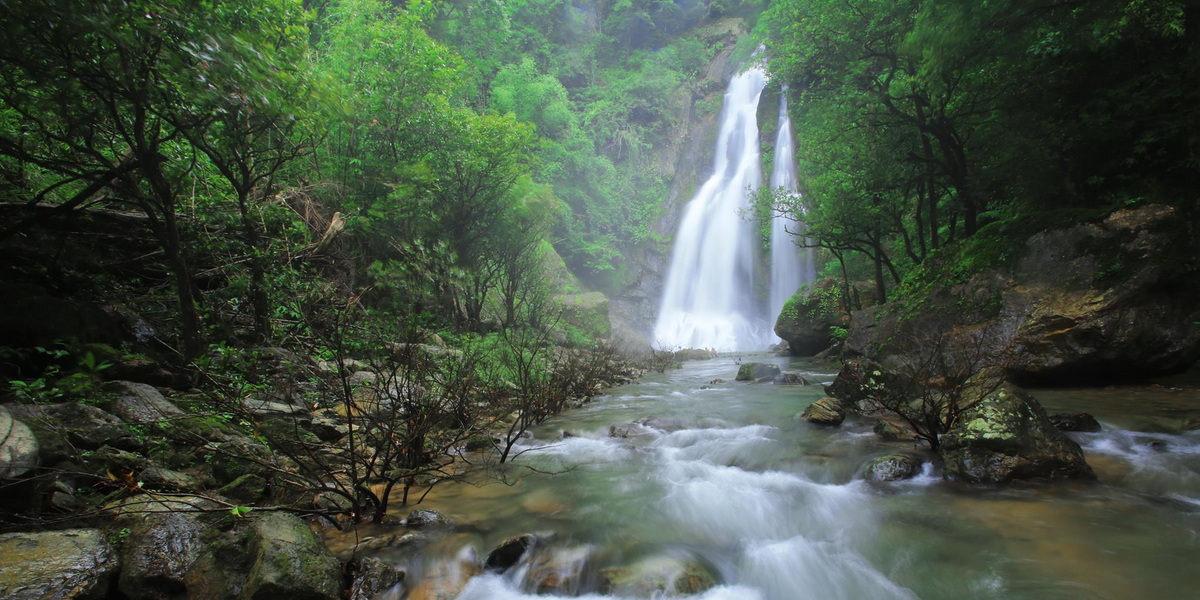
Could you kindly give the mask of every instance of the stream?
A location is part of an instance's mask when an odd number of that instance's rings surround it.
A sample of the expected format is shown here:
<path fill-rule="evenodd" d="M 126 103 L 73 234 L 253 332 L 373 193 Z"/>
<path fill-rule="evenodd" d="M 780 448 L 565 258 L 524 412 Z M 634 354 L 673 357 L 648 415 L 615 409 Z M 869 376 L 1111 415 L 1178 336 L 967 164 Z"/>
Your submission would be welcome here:
<path fill-rule="evenodd" d="M 429 543 L 366 545 L 363 551 L 407 570 L 408 580 L 382 598 L 489 600 L 556 597 L 643 598 L 685 595 L 705 600 L 1045 598 L 1195 598 L 1200 581 L 1200 389 L 1146 386 L 1081 390 L 1032 390 L 1050 412 L 1089 411 L 1105 428 L 1100 433 L 1074 434 L 1100 479 L 1096 482 L 1011 485 L 1003 488 L 975 487 L 943 481 L 931 462 L 914 480 L 886 484 L 863 481 L 861 471 L 871 457 L 903 451 L 931 458 L 908 442 L 882 442 L 872 432 L 872 421 L 850 417 L 840 428 L 819 428 L 793 418 L 823 394 L 821 386 L 781 386 L 735 382 L 735 358 L 721 357 L 645 378 L 550 421 L 535 431 L 503 483 L 481 479 L 478 485 L 441 485 L 420 505 L 448 516 L 457 525 Z M 540 538 L 515 568 L 482 574 L 475 566 L 505 539 L 532 532 Z M 755 356 L 742 359 L 774 363 L 826 384 L 835 377 L 830 368 L 800 359 Z M 378 533 L 366 529 L 329 542 L 343 550 Z M 609 437 L 612 425 L 623 427 L 627 437 Z"/>

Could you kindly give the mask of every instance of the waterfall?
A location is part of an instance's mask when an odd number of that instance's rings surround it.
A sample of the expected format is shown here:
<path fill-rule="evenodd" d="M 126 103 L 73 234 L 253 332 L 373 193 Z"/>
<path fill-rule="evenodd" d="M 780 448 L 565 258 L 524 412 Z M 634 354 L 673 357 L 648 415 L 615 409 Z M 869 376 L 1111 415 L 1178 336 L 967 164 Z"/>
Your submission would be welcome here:
<path fill-rule="evenodd" d="M 814 253 L 812 248 L 800 248 L 794 242 L 794 238 L 803 233 L 804 223 L 778 214 L 772 219 L 771 256 L 770 316 L 773 320 L 779 315 L 785 302 L 800 286 L 816 278 Z M 792 127 L 787 113 L 786 87 L 781 95 L 774 161 L 769 184 L 772 189 L 781 189 L 790 194 L 796 195 L 798 191 Z"/>
<path fill-rule="evenodd" d="M 757 67 L 733 77 L 725 96 L 715 153 L 713 173 L 686 206 L 677 232 L 670 266 L 654 334 L 656 345 L 667 348 L 714 348 L 725 351 L 762 349 L 771 342 L 770 326 L 760 314 L 754 294 L 755 228 L 745 213 L 751 207 L 746 191 L 756 189 L 761 185 L 760 159 L 756 112 L 760 96 L 766 82 L 765 72 Z"/>

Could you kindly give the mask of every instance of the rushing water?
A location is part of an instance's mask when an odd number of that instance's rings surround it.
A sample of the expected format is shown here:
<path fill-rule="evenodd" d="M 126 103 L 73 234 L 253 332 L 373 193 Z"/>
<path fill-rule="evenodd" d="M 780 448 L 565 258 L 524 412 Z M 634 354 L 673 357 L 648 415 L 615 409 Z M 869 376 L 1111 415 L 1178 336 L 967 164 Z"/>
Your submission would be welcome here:
<path fill-rule="evenodd" d="M 861 480 L 862 466 L 875 455 L 900 451 L 927 457 L 909 443 L 878 441 L 869 421 L 852 419 L 839 428 L 818 428 L 792 418 L 822 394 L 820 386 L 795 387 L 710 381 L 732 378 L 738 367 L 730 357 L 701 362 L 627 386 L 552 421 L 534 433 L 518 463 L 531 468 L 509 470 L 507 483 L 437 487 L 423 506 L 446 513 L 458 526 L 431 543 L 364 544 L 375 556 L 408 569 L 409 580 L 387 598 L 525 599 L 570 596 L 595 599 L 658 597 L 684 579 L 689 565 L 712 574 L 717 585 L 691 597 L 707 600 L 1050 598 L 1160 599 L 1195 598 L 1200 583 L 1200 432 L 1187 430 L 1200 424 L 1200 391 L 1150 387 L 1036 392 L 1053 410 L 1091 410 L 1106 428 L 1098 434 L 1074 434 L 1099 476 L 1099 482 L 1015 485 L 1002 488 L 981 488 L 943 482 L 931 465 L 914 481 L 877 485 Z M 503 540 L 527 532 L 544 536 L 517 567 L 498 573 L 480 573 L 475 565 Z M 828 382 L 834 374 L 802 360 L 760 357 Z M 612 425 L 627 426 L 628 437 L 609 437 Z"/>
<path fill-rule="evenodd" d="M 759 188 L 761 182 L 759 140 L 756 111 L 767 77 L 761 68 L 753 68 L 733 77 L 726 93 L 720 121 L 712 174 L 686 206 L 678 228 L 654 334 L 656 344 L 668 348 L 715 348 L 722 351 L 764 349 L 774 337 L 754 297 L 755 229 L 745 214 L 750 207 L 747 191 Z"/>
<path fill-rule="evenodd" d="M 816 278 L 815 258 L 813 248 L 801 248 L 795 242 L 804 229 L 804 223 L 785 216 L 776 214 L 772 219 L 771 242 L 771 260 L 770 315 L 779 315 L 785 302 L 805 283 L 812 281 Z M 774 190 L 781 190 L 792 195 L 798 195 L 798 185 L 793 133 L 788 108 L 785 86 L 781 95 L 773 166 L 768 185 Z"/>

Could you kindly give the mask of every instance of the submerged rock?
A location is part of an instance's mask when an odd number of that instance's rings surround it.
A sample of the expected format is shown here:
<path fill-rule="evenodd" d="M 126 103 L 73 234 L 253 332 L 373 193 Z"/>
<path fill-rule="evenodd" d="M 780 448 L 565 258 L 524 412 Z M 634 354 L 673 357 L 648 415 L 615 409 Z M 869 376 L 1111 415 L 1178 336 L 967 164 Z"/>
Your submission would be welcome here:
<path fill-rule="evenodd" d="M 984 397 L 979 403 L 963 412 L 951 430 L 941 437 L 939 450 L 947 477 L 968 482 L 994 484 L 1020 479 L 1092 479 L 1095 475 L 1085 460 L 1080 446 L 1053 426 L 1039 403 L 1027 392 L 1011 384 L 1005 384 Z"/>
<path fill-rule="evenodd" d="M 0 597 L 9 600 L 41 600 L 49 598 L 67 600 L 101 600 L 108 597 L 113 577 L 120 567 L 118 557 L 99 530 L 85 529 L 45 532 L 20 532 L 0 535 Z"/>
<path fill-rule="evenodd" d="M 718 580 L 713 570 L 695 561 L 666 556 L 655 556 L 640 561 L 627 567 L 610 567 L 600 571 L 600 592 L 607 595 L 642 598 L 656 598 L 702 594 L 717 585 Z"/>
<path fill-rule="evenodd" d="M 1090 413 L 1059 413 L 1049 415 L 1049 420 L 1055 427 L 1061 431 L 1074 432 L 1098 432 L 1102 430 L 1100 423 Z"/>
<path fill-rule="evenodd" d="M 759 381 L 770 378 L 773 378 L 781 373 L 780 369 L 777 365 L 766 363 L 749 362 L 741 365 L 735 378 L 738 381 Z"/>
<path fill-rule="evenodd" d="M 799 386 L 810 385 L 810 383 L 801 373 L 786 371 L 788 372 L 782 372 L 773 379 L 773 383 L 776 385 L 792 385 Z"/>
<path fill-rule="evenodd" d="M 841 424 L 845 418 L 846 412 L 835 399 L 828 397 L 824 397 L 810 405 L 798 416 L 805 421 L 819 425 L 836 426 Z"/>

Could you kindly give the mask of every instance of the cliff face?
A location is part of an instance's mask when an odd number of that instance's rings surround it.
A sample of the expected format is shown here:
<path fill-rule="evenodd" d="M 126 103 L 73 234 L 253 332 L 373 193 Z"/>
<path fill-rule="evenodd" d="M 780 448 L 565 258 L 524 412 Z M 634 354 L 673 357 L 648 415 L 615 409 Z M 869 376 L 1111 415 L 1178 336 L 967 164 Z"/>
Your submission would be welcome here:
<path fill-rule="evenodd" d="M 1197 275 L 1197 251 L 1193 225 L 1178 209 L 1163 205 L 1118 210 L 1099 221 L 1044 231 L 991 250 L 1004 259 L 974 273 L 962 273 L 963 257 L 957 257 L 959 277 L 944 275 L 955 270 L 936 264 L 927 267 L 926 284 L 906 290 L 904 299 L 854 314 L 843 351 L 849 357 L 870 357 L 885 363 L 938 341 L 948 348 L 971 348 L 1004 367 L 1012 380 L 1036 384 L 1063 383 L 1100 383 L 1171 374 L 1185 370 L 1200 358 L 1200 279 Z"/>
<path fill-rule="evenodd" d="M 659 241 L 651 240 L 632 250 L 625 258 L 631 284 L 610 299 L 610 316 L 616 337 L 645 344 L 654 343 L 648 337 L 653 329 L 662 295 L 663 280 L 669 265 L 671 243 L 682 209 L 702 181 L 710 175 L 714 142 L 722 97 L 726 86 L 735 69 L 732 58 L 738 37 L 748 32 L 742 19 L 730 18 L 711 23 L 704 27 L 704 36 L 722 45 L 706 69 L 704 77 L 692 86 L 689 99 L 682 104 L 686 107 L 679 116 L 675 135 L 667 144 L 654 148 L 652 161 L 670 173 L 672 183 L 668 197 L 664 200 L 662 214 L 652 228 Z"/>

